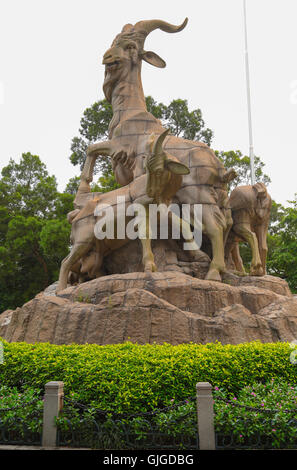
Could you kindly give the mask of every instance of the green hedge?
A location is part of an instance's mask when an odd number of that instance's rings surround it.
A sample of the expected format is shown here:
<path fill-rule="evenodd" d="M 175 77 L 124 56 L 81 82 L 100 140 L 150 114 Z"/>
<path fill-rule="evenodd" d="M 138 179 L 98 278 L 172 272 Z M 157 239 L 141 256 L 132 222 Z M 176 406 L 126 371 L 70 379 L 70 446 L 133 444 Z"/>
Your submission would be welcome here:
<path fill-rule="evenodd" d="M 290 363 L 290 345 L 286 343 L 263 344 L 259 342 L 254 342 L 237 345 L 222 345 L 218 342 L 204 345 L 188 344 L 173 346 L 169 344 L 157 345 L 140 345 L 127 342 L 123 344 L 102 346 L 96 345 L 53 345 L 45 343 L 28 344 L 24 343 L 8 343 L 4 341 L 4 363 L 0 365 L 0 381 L 1 385 L 21 387 L 23 385 L 43 389 L 45 383 L 52 380 L 62 380 L 65 384 L 65 394 L 85 404 L 96 403 L 97 407 L 118 412 L 133 412 L 150 410 L 170 404 L 172 399 L 179 401 L 195 395 L 195 386 L 198 381 L 209 381 L 213 385 L 235 394 L 245 386 L 258 382 L 263 383 L 269 382 L 274 377 L 297 385 L 297 366 Z"/>

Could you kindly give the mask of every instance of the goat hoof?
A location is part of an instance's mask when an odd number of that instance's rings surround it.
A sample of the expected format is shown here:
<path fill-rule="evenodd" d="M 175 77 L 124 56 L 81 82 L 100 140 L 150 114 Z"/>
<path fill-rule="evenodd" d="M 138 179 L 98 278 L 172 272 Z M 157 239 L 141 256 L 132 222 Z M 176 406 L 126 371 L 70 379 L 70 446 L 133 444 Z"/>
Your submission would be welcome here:
<path fill-rule="evenodd" d="M 64 285 L 62 284 L 58 284 L 58 285 L 55 292 L 56 294 L 56 295 L 60 293 L 62 291 L 68 287 L 68 284 Z"/>
<path fill-rule="evenodd" d="M 147 272 L 156 272 L 157 270 L 157 268 L 155 264 L 156 263 L 150 262 L 146 263 L 145 266 L 144 271 Z"/>
<path fill-rule="evenodd" d="M 221 282 L 222 279 L 221 278 L 220 272 L 216 269 L 210 269 L 207 274 L 205 280 L 207 280 Z"/>
<path fill-rule="evenodd" d="M 241 277 L 244 277 L 250 275 L 245 271 L 235 271 L 234 274 Z"/>
<path fill-rule="evenodd" d="M 263 266 L 257 266 L 253 268 L 251 268 L 250 273 L 251 276 L 262 276 L 264 275 L 264 271 L 262 267 Z"/>

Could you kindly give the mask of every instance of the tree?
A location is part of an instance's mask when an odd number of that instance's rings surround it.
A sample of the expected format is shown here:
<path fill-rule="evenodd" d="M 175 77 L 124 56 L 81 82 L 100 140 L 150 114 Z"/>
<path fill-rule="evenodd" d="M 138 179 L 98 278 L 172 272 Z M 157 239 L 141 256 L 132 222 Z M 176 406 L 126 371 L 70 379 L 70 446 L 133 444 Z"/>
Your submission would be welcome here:
<path fill-rule="evenodd" d="M 161 103 L 159 105 L 162 110 L 161 120 L 165 128 L 169 128 L 172 134 L 185 139 L 204 142 L 210 145 L 212 140 L 213 132 L 208 128 L 204 128 L 205 124 L 202 118 L 202 113 L 199 108 L 189 112 L 187 100 L 177 99 L 171 102 L 167 107 Z"/>
<path fill-rule="evenodd" d="M 243 156 L 240 150 L 232 151 L 217 151 L 215 152 L 218 158 L 222 161 L 224 165 L 227 169 L 232 168 L 236 170 L 238 176 L 230 184 L 230 190 L 234 189 L 237 185 L 247 185 L 251 184 L 251 179 L 250 158 L 247 156 Z M 265 165 L 259 157 L 255 156 L 254 162 L 255 164 L 255 176 L 256 182 L 262 182 L 267 185 L 271 182 L 269 176 L 264 173 L 263 169 Z"/>
<path fill-rule="evenodd" d="M 269 248 L 267 266 L 269 274 L 279 276 L 287 281 L 292 291 L 297 293 L 297 193 L 294 200 L 289 202 L 291 207 L 282 208 L 282 216 L 278 220 L 274 226 L 272 233 L 269 234 L 268 241 Z"/>
<path fill-rule="evenodd" d="M 111 171 L 112 172 L 105 171 L 99 178 L 97 183 L 93 184 L 91 184 L 91 190 L 93 191 L 105 193 L 115 189 L 120 188 L 120 185 L 116 182 L 114 173 Z"/>
<path fill-rule="evenodd" d="M 56 198 L 54 202 L 54 208 L 53 217 L 57 218 L 61 220 L 64 220 L 69 212 L 73 210 L 73 205 L 74 195 L 66 192 L 62 193 L 57 193 Z"/>
<path fill-rule="evenodd" d="M 8 227 L 9 219 L 10 221 L 10 216 L 8 208 L 4 206 L 0 206 L 0 246 L 4 244 L 6 237 Z"/>
<path fill-rule="evenodd" d="M 46 221 L 46 222 L 43 226 L 39 236 L 39 245 L 47 265 L 50 276 L 52 282 L 58 278 L 61 261 L 68 255 L 70 247 L 70 234 L 71 226 L 65 217 L 60 220 L 55 219 Z"/>
<path fill-rule="evenodd" d="M 55 176 L 49 176 L 45 166 L 41 161 L 39 157 L 28 152 L 29 153 L 23 153 L 19 164 L 10 158 L 9 164 L 2 169 L 0 183 L 0 206 L 6 208 L 11 216 L 19 214 L 26 216 L 30 216 L 47 217 L 51 216 L 54 210 L 54 205 L 57 193 L 57 184 Z"/>
<path fill-rule="evenodd" d="M 1 305 L 2 308 L 14 307 L 18 304 L 20 305 L 30 299 L 39 291 L 45 288 L 49 283 L 49 274 L 46 262 L 39 245 L 39 237 L 44 221 L 35 217 L 26 217 L 21 215 L 17 215 L 9 221 L 5 242 L 2 253 L 3 257 L 0 266 L 1 292 L 0 298 L 3 303 L 3 293 L 5 298 L 9 295 L 9 305 Z"/>
<path fill-rule="evenodd" d="M 35 217 L 28 217 L 17 215 L 9 222 L 4 246 L 1 247 L 0 254 L 1 258 L 0 265 L 0 313 L 7 308 L 14 308 L 23 304 L 57 279 L 61 260 L 69 253 L 69 247 L 70 225 L 65 217 L 63 220 L 48 220 Z"/>
<path fill-rule="evenodd" d="M 270 217 L 269 230 L 270 235 L 272 235 L 277 233 L 279 229 L 279 225 L 281 222 L 285 214 L 285 209 L 281 204 L 277 203 L 273 200 L 272 201 L 271 213 Z"/>
<path fill-rule="evenodd" d="M 68 254 L 69 246 L 70 225 L 66 218 L 66 214 L 73 209 L 73 200 L 74 196 L 68 193 L 61 193 L 57 192 L 56 177 L 48 175 L 47 169 L 38 156 L 28 153 L 21 155 L 20 164 L 11 159 L 8 165 L 2 169 L 0 181 L 0 230 L 0 312 L 8 308 L 14 308 L 23 304 L 56 279 L 61 261 Z"/>
<path fill-rule="evenodd" d="M 170 128 L 171 133 L 176 136 L 186 139 L 200 141 L 204 142 L 210 145 L 213 136 L 213 132 L 209 128 L 205 128 L 205 123 L 202 117 L 202 113 L 199 108 L 189 112 L 188 105 L 188 101 L 181 99 L 175 99 L 167 106 L 162 103 L 158 103 L 149 95 L 146 99 L 146 104 L 148 111 L 152 113 L 156 118 L 161 120 L 164 127 L 166 128 Z"/>
<path fill-rule="evenodd" d="M 64 193 L 66 193 L 75 196 L 75 195 L 77 192 L 79 185 L 80 181 L 80 177 L 79 176 L 75 176 L 71 178 L 70 178 L 68 182 L 64 191 Z"/>
<path fill-rule="evenodd" d="M 85 110 L 81 119 L 79 132 L 80 136 L 72 138 L 70 160 L 73 165 L 79 165 L 81 170 L 85 160 L 87 146 L 93 142 L 107 140 L 108 136 L 108 127 L 113 115 L 110 103 L 105 98 L 103 100 L 96 102 L 90 107 Z M 94 172 L 98 172 L 111 171 L 111 165 L 109 157 L 102 157 L 97 160 Z"/>

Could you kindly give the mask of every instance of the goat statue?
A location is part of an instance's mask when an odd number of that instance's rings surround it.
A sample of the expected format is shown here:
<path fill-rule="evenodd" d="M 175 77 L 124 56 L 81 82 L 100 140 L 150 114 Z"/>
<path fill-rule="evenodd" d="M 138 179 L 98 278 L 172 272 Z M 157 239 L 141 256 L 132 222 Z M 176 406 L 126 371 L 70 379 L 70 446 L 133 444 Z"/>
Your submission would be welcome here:
<path fill-rule="evenodd" d="M 86 201 L 91 197 L 89 184 L 92 180 L 93 171 L 95 160 L 99 155 L 111 157 L 114 171 L 117 182 L 123 185 L 128 185 L 145 173 L 145 151 L 151 134 L 159 135 L 163 133 L 164 129 L 160 121 L 147 111 L 141 80 L 141 69 L 143 60 L 156 67 L 163 68 L 167 64 L 154 52 L 144 50 L 144 43 L 147 36 L 153 31 L 157 29 L 170 33 L 182 31 L 188 22 L 187 17 L 179 27 L 160 20 L 147 20 L 125 25 L 103 57 L 103 63 L 105 67 L 105 74 L 103 88 L 106 99 L 112 104 L 113 116 L 109 128 L 109 140 L 92 144 L 88 147 L 86 160 L 81 177 L 80 190 L 81 198 L 78 207 L 82 207 Z M 222 163 L 205 143 L 188 140 L 168 135 L 164 142 L 164 150 L 190 169 L 190 173 L 184 176 L 181 187 L 177 192 L 174 201 L 179 204 L 190 204 L 192 209 L 190 221 L 194 220 L 193 208 L 195 204 L 202 204 L 202 228 L 203 232 L 211 242 L 212 258 L 206 278 L 210 280 L 221 281 L 221 273 L 225 271 L 224 250 L 224 241 L 225 235 L 228 230 L 224 209 L 219 205 L 219 196 L 217 190 L 226 179 L 226 171 Z"/>
<path fill-rule="evenodd" d="M 272 201 L 264 183 L 259 182 L 253 185 L 238 186 L 231 192 L 229 202 L 232 213 L 233 224 L 228 237 L 225 250 L 226 261 L 231 256 L 237 272 L 242 275 L 246 275 L 242 260 L 239 251 L 239 241 L 247 242 L 251 248 L 252 256 L 250 275 L 257 276 L 261 276 L 266 274 L 267 240 L 267 233 L 269 224 Z"/>
<path fill-rule="evenodd" d="M 71 234 L 72 248 L 70 254 L 62 261 L 58 283 L 57 292 L 66 288 L 70 273 L 84 274 L 79 270 L 85 265 L 85 272 L 89 271 L 92 277 L 99 277 L 104 256 L 131 241 L 127 236 L 110 238 L 105 237 L 107 224 L 114 226 L 113 233 L 117 232 L 116 227 L 118 222 L 126 227 L 130 220 L 128 208 L 134 204 L 140 204 L 145 210 L 145 216 L 140 219 L 138 226 L 139 237 L 142 245 L 144 271 L 156 271 L 151 245 L 149 211 L 150 204 L 155 204 L 169 206 L 173 197 L 181 186 L 183 175 L 189 173 L 187 166 L 181 163 L 174 157 L 163 150 L 162 145 L 168 133 L 168 129 L 157 137 L 153 133 L 148 140 L 148 153 L 146 161 L 146 168 L 147 174 L 142 175 L 124 187 L 107 193 L 92 193 L 96 196 L 89 199 L 81 209 L 76 209 L 68 215 L 68 219 L 72 226 Z M 190 224 L 173 213 L 169 212 L 170 219 L 181 228 L 184 239 L 190 244 L 193 257 L 197 253 L 199 259 L 199 249 L 194 239 Z M 75 199 L 76 206 L 80 203 L 85 194 L 79 191 Z M 101 229 L 95 228 L 98 221 Z M 100 208 L 104 209 L 104 219 Z M 111 212 L 105 209 L 110 208 Z"/>

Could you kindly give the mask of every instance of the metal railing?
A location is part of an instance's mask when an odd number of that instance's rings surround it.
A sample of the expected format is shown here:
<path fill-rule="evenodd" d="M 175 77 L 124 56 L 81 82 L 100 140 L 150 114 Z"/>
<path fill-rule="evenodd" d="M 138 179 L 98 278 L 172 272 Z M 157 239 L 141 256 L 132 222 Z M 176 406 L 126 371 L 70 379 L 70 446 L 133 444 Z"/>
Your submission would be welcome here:
<path fill-rule="evenodd" d="M 286 423 L 287 430 L 291 430 L 293 436 L 289 439 L 287 433 L 284 438 L 277 443 L 271 433 L 265 432 L 265 429 L 271 429 L 276 432 L 281 418 L 279 417 L 280 409 L 271 409 L 241 404 L 234 401 L 226 399 L 222 397 L 215 397 L 215 401 L 220 401 L 232 407 L 254 413 L 248 416 L 236 418 L 237 433 L 233 428 L 228 430 L 225 422 L 220 427 L 226 429 L 216 429 L 215 435 L 216 439 L 216 449 L 270 449 L 274 448 L 291 449 L 297 449 L 297 409 L 283 409 L 280 411 L 289 417 Z M 240 434 L 238 431 L 240 428 Z"/>
<path fill-rule="evenodd" d="M 42 400 L 38 397 L 30 401 L 21 404 L 8 408 L 8 407 L 0 409 L 0 444 L 19 445 L 41 445 L 41 431 L 42 409 L 31 406 L 36 404 Z M 29 407 L 33 408 L 26 415 L 26 421 L 21 417 L 11 413 L 18 410 L 23 410 Z"/>
<path fill-rule="evenodd" d="M 30 401 L 0 409 L 0 444 L 31 445 L 41 445 L 45 447 L 81 447 L 105 449 L 168 449 L 204 450 L 227 449 L 270 449 L 276 447 L 271 431 L 265 434 L 265 429 L 277 430 L 279 419 L 290 431 L 290 437 L 286 435 L 277 447 L 284 448 L 297 449 L 297 409 L 284 409 L 280 410 L 246 405 L 212 394 L 212 387 L 209 383 L 199 382 L 196 386 L 196 395 L 176 403 L 149 411 L 132 413 L 120 413 L 105 409 L 91 408 L 68 397 L 64 397 L 63 382 L 50 382 L 45 385 L 45 394 L 43 398 L 39 396 Z M 214 404 L 217 413 L 221 413 L 219 403 L 225 403 L 230 409 L 224 411 L 225 418 L 220 419 L 220 414 L 214 415 Z M 29 408 L 24 420 L 18 414 L 18 410 Z M 234 408 L 248 411 L 245 415 L 231 413 Z"/>
<path fill-rule="evenodd" d="M 149 411 L 130 414 L 126 413 L 116 413 L 111 410 L 91 409 L 87 406 L 77 402 L 68 397 L 64 398 L 64 382 L 48 382 L 45 386 L 45 392 L 43 400 L 43 406 L 33 407 L 41 401 L 40 397 L 28 402 L 8 408 L 0 409 L 0 444 L 33 445 L 40 445 L 53 448 L 60 446 L 117 449 L 198 449 L 205 441 L 205 431 L 209 417 L 205 412 L 203 403 L 205 399 L 205 384 L 197 384 L 197 395 L 165 407 L 159 408 Z M 25 422 L 21 417 L 16 416 L 16 411 L 29 406 L 33 409 L 25 416 L 29 419 Z M 191 402 L 195 406 L 188 406 Z"/>
<path fill-rule="evenodd" d="M 58 421 L 57 445 L 80 447 L 84 446 L 96 448 L 129 449 L 198 449 L 197 415 L 196 410 L 185 405 L 189 403 L 195 401 L 197 397 L 192 397 L 166 407 L 155 409 L 151 411 L 130 414 L 124 413 L 116 413 L 111 410 L 103 410 L 97 409 L 91 414 L 86 406 L 68 398 L 64 400 L 69 406 L 63 410 Z"/>
<path fill-rule="evenodd" d="M 64 446 L 121 449 L 198 449 L 197 416 L 195 409 L 185 406 L 186 402 L 195 401 L 196 397 L 163 408 L 157 409 L 147 412 L 129 414 L 97 409 L 91 415 L 87 407 L 72 400 L 65 400 L 70 406 L 64 409 L 57 424 L 57 445 Z M 183 432 L 184 428 L 196 429 L 195 435 Z M 178 415 L 174 414 L 177 410 Z"/>

